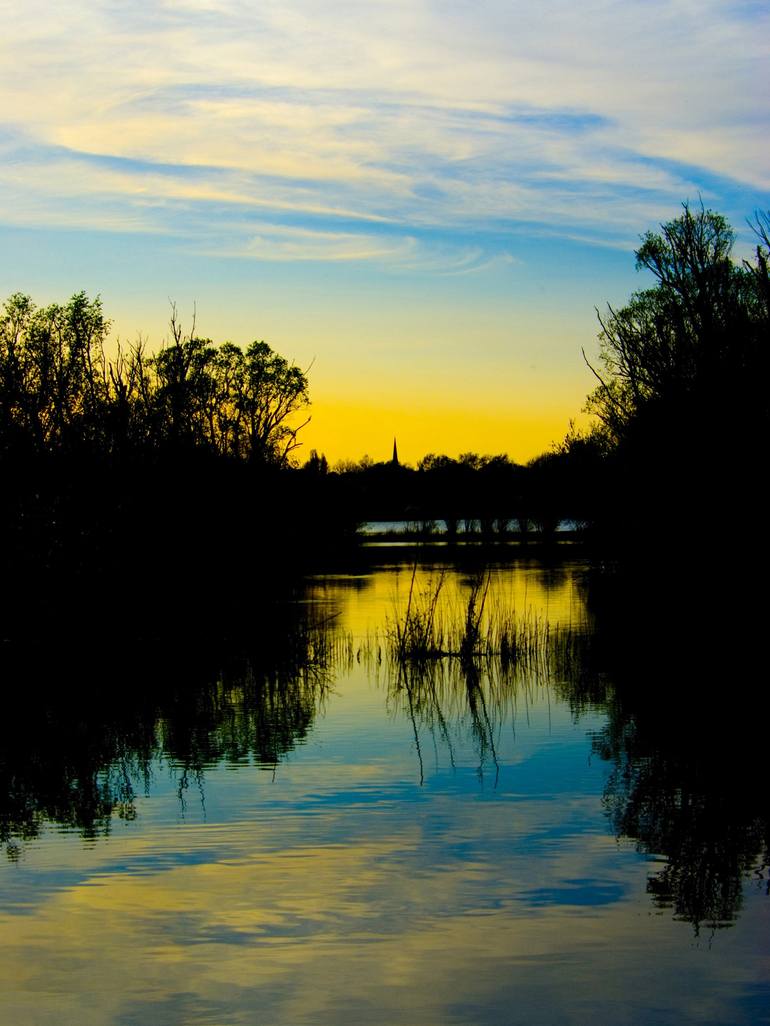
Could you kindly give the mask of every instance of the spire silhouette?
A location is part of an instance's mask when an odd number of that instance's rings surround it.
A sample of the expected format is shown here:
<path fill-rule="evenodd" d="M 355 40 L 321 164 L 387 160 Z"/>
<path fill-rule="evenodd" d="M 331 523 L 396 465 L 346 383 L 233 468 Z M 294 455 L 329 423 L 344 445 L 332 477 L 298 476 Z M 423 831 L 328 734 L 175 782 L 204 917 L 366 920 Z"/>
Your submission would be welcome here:
<path fill-rule="evenodd" d="M 399 466 L 399 461 L 398 457 L 397 444 L 395 436 L 394 437 L 393 446 L 392 465 Z"/>

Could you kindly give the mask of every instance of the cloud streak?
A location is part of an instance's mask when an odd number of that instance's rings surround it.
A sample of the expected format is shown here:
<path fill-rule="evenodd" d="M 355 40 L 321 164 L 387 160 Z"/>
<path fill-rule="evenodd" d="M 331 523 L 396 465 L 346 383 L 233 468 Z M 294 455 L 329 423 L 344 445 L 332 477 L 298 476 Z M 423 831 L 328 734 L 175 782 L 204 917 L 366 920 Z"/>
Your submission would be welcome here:
<path fill-rule="evenodd" d="M 757 5 L 661 0 L 649 3 L 596 0 L 578 7 L 561 0 L 534 7 L 493 1 L 474 4 L 375 2 L 363 6 L 334 0 L 322 8 L 308 0 L 254 6 L 232 0 L 156 0 L 134 10 L 109 0 L 58 7 L 34 0 L 23 9 L 1 3 L 5 29 L 0 48 L 1 221 L 16 225 L 58 225 L 177 235 L 199 251 L 280 260 L 352 260 L 394 264 L 419 258 L 445 270 L 505 257 L 504 235 L 521 226 L 612 245 L 635 239 L 640 227 L 668 215 L 680 199 L 700 193 L 724 207 L 755 195 L 760 205 L 770 189 L 770 159 L 766 146 L 770 16 Z"/>

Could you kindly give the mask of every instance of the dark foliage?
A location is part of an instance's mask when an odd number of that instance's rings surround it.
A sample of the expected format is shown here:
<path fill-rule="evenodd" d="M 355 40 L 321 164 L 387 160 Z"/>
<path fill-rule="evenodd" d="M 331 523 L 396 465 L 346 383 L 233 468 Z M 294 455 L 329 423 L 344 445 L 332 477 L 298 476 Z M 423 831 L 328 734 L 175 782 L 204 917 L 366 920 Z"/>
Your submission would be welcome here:
<path fill-rule="evenodd" d="M 295 446 L 298 427 L 290 423 L 291 415 L 309 404 L 305 373 L 271 350 L 267 343 L 255 341 L 245 351 L 229 342 L 218 347 L 192 333 L 185 336 L 173 310 L 170 343 L 153 356 L 147 356 L 141 342 L 108 358 L 106 348 L 110 324 L 105 318 L 100 300 L 78 293 L 67 304 L 38 309 L 27 295 L 15 294 L 5 303 L 0 323 L 0 452 L 8 459 L 24 460 L 33 455 L 72 455 L 124 461 L 137 456 L 160 458 L 197 451 L 261 464 L 284 465 Z"/>
<path fill-rule="evenodd" d="M 306 376 L 262 342 L 254 342 L 244 351 L 229 343 L 219 346 L 182 332 L 174 312 L 169 345 L 149 357 L 141 344 L 107 355 L 108 324 L 99 302 L 80 293 L 67 304 L 38 309 L 27 296 L 12 295 L 0 317 L 0 557 L 5 585 L 0 610 L 0 639 L 119 629 L 129 620 L 140 636 L 168 620 L 207 622 L 218 618 L 223 624 L 249 605 L 254 593 L 266 593 L 301 569 L 330 536 L 343 533 L 322 507 L 311 519 L 308 510 L 322 498 L 316 480 L 291 474 L 289 462 L 300 429 L 292 417 L 308 405 Z"/>
<path fill-rule="evenodd" d="M 637 266 L 652 273 L 657 284 L 634 295 L 628 305 L 601 316 L 601 371 L 594 371 L 600 383 L 589 398 L 588 409 L 600 418 L 610 451 L 602 513 L 602 532 L 638 554 L 675 548 L 696 554 L 704 543 L 715 537 L 736 541 L 748 519 L 756 515 L 770 411 L 766 386 L 770 335 L 767 217 L 759 215 L 755 227 L 760 238 L 754 261 L 739 265 L 730 258 L 735 234 L 721 214 L 685 206 L 682 216 L 662 226 L 661 234 L 647 233 L 637 253 Z"/>
<path fill-rule="evenodd" d="M 334 506 L 352 511 L 358 521 L 405 521 L 412 525 L 413 533 L 428 538 L 438 530 L 450 541 L 465 535 L 490 543 L 514 536 L 526 538 L 533 532 L 541 539 L 551 538 L 559 520 L 586 521 L 593 512 L 606 448 L 603 437 L 597 433 L 585 436 L 571 430 L 561 446 L 523 466 L 503 455 L 487 456 L 469 452 L 455 459 L 445 455 L 428 454 L 419 461 L 416 469 L 391 462 L 376 463 L 366 459 L 357 464 L 344 464 L 331 471 L 322 468 L 321 459 L 316 455 L 305 464 L 304 472 L 323 479 Z"/>

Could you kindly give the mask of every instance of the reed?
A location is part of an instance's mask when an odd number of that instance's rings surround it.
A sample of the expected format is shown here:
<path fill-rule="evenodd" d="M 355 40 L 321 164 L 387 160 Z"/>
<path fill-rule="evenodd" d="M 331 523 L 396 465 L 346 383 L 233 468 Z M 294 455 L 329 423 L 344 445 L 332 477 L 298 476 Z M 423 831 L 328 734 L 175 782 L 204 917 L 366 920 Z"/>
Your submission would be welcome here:
<path fill-rule="evenodd" d="M 398 617 L 387 625 L 386 633 L 397 662 L 423 663 L 442 656 L 444 647 L 444 626 L 442 617 L 438 615 L 439 603 L 445 580 L 445 571 L 440 572 L 438 579 L 428 589 L 418 593 L 415 587 L 416 583 L 417 563 L 415 563 L 412 572 L 406 610 L 403 617 Z"/>
<path fill-rule="evenodd" d="M 456 661 L 465 666 L 494 663 L 497 669 L 505 673 L 517 670 L 544 677 L 551 676 L 549 670 L 557 651 L 566 656 L 578 633 L 572 625 L 552 624 L 548 619 L 529 608 L 522 611 L 507 605 L 491 591 L 491 575 L 487 572 L 476 576 L 463 603 L 442 600 L 445 581 L 444 572 L 421 589 L 416 586 L 416 566 L 413 570 L 405 610 L 386 623 L 386 643 L 390 661 L 398 668 L 414 668 L 445 660 Z"/>

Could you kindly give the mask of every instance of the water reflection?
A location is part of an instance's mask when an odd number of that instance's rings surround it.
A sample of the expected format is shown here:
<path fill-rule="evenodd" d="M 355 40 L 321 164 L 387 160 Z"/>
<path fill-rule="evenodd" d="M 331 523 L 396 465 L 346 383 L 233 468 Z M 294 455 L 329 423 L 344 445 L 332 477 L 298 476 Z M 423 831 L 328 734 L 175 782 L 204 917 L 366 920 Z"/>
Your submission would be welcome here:
<path fill-rule="evenodd" d="M 601 611 L 587 612 L 588 575 L 580 563 L 492 565 L 482 605 L 478 566 L 449 567 L 430 560 L 417 566 L 390 564 L 312 580 L 301 601 L 284 605 L 247 645 L 162 650 L 129 663 L 81 659 L 80 685 L 62 689 L 63 669 L 33 672 L 29 659 L 5 670 L 7 711 L 0 738 L 0 829 L 13 859 L 0 885 L 10 911 L 0 919 L 0 947 L 8 981 L 26 980 L 13 1014 L 53 1022 L 66 992 L 73 1021 L 118 1022 L 245 1022 L 258 1006 L 275 1022 L 509 1022 L 515 1006 L 522 1022 L 753 1022 L 769 991 L 757 966 L 767 955 L 767 915 L 753 898 L 767 889 L 768 818 L 759 733 L 725 729 L 727 701 L 710 704 L 680 677 L 640 675 L 633 648 L 605 646 Z M 736 939 L 718 965 L 722 990 L 709 1009 L 681 987 L 709 992 L 717 971 L 701 959 L 692 935 L 730 924 Z M 427 643 L 418 659 L 398 656 L 405 611 L 427 609 L 441 579 Z M 89 1019 L 75 993 L 97 964 L 106 964 L 104 990 Z M 627 997 L 630 978 L 641 995 L 654 990 L 656 1004 Z"/>
<path fill-rule="evenodd" d="M 647 885 L 654 905 L 699 927 L 730 925 L 738 914 L 747 877 L 767 888 L 768 810 L 752 780 L 760 779 L 761 765 L 751 754 L 762 747 L 740 744 L 741 760 L 719 730 L 719 709 L 712 718 L 677 679 L 679 700 L 651 701 L 649 686 L 639 688 L 616 658 L 609 674 L 583 604 L 587 576 L 579 566 L 499 565 L 488 570 L 485 620 L 479 630 L 497 640 L 468 653 L 451 631 L 467 629 L 468 598 L 480 584 L 477 565 L 458 572 L 431 563 L 421 567 L 398 565 L 359 575 L 328 576 L 312 582 L 304 602 L 285 605 L 254 649 L 214 669 L 211 661 L 169 660 L 105 669 L 83 662 L 79 688 L 61 689 L 57 680 L 35 678 L 32 665 L 17 666 L 0 741 L 0 837 L 11 857 L 48 822 L 75 829 L 86 839 L 109 835 L 114 819 L 133 820 L 138 795 L 149 793 L 160 765 L 173 767 L 182 804 L 188 788 L 202 789 L 204 771 L 217 765 L 273 767 L 307 737 L 330 686 L 356 662 L 384 691 L 388 713 L 410 721 L 418 782 L 425 783 L 425 753 L 443 749 L 450 767 L 458 767 L 457 748 L 472 751 L 478 778 L 494 787 L 500 774 L 500 739 L 509 726 L 515 731 L 545 694 L 565 703 L 575 719 L 600 709 L 605 719 L 593 737 L 592 750 L 610 765 L 603 802 L 612 831 L 660 860 Z M 398 618 L 437 598 L 432 627 L 436 637 L 432 658 L 398 659 Z M 502 648 L 499 625 L 507 614 L 520 634 Z"/>
<path fill-rule="evenodd" d="M 746 887 L 760 888 L 767 895 L 770 860 L 770 816 L 764 789 L 758 785 L 764 774 L 763 741 L 758 730 L 744 721 L 728 726 L 723 701 L 714 704 L 700 679 L 691 687 L 680 677 L 671 682 L 656 681 L 655 700 L 650 699 L 651 681 L 641 697 L 616 678 L 606 697 L 607 722 L 594 739 L 594 750 L 612 766 L 603 798 L 609 822 L 615 834 L 634 839 L 640 851 L 656 856 L 660 867 L 648 880 L 647 890 L 656 907 L 700 928 L 713 930 L 733 924 L 743 904 Z"/>
<path fill-rule="evenodd" d="M 274 613 L 275 621 L 260 626 L 256 649 L 230 652 L 221 665 L 210 648 L 198 648 L 187 638 L 189 648 L 157 649 L 115 665 L 99 650 L 69 652 L 71 663 L 36 663 L 30 658 L 5 665 L 6 716 L 0 727 L 0 838 L 12 858 L 18 854 L 18 843 L 36 837 L 46 822 L 77 829 L 86 840 L 109 835 L 113 818 L 134 819 L 138 794 L 148 793 L 160 766 L 170 763 L 176 775 L 181 802 L 190 784 L 200 787 L 203 770 L 223 762 L 235 766 L 253 762 L 270 768 L 305 738 L 332 678 L 335 661 L 334 611 L 289 603 Z"/>

